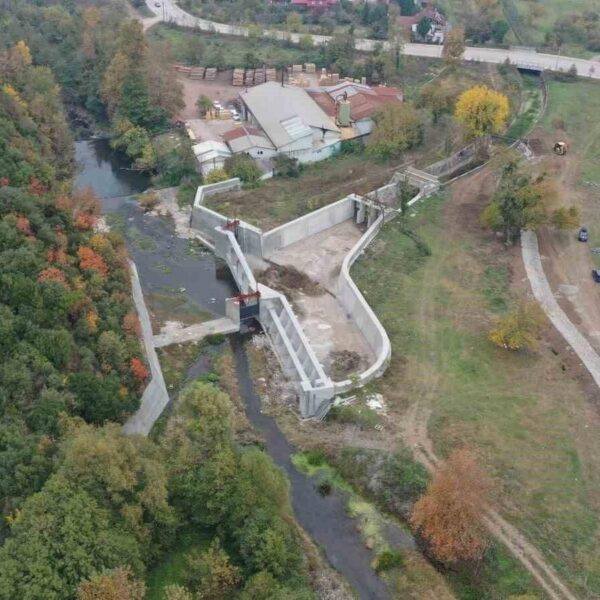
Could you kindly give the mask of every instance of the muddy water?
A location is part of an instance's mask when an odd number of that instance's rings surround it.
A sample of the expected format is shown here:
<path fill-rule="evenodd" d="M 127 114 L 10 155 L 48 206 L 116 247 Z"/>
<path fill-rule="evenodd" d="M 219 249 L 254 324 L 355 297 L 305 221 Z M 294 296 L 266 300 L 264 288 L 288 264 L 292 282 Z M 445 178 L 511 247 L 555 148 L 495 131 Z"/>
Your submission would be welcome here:
<path fill-rule="evenodd" d="M 121 232 L 126 240 L 129 253 L 136 264 L 147 303 L 156 323 L 168 320 L 180 320 L 187 324 L 225 315 L 225 299 L 235 293 L 235 285 L 228 271 L 208 252 L 195 242 L 177 237 L 171 219 L 145 214 L 139 207 L 133 196 L 147 189 L 151 183 L 149 177 L 139 172 L 130 170 L 124 158 L 112 151 L 107 140 L 83 140 L 75 144 L 77 171 L 74 184 L 77 188 L 91 187 L 102 202 L 104 215 L 112 228 Z"/>

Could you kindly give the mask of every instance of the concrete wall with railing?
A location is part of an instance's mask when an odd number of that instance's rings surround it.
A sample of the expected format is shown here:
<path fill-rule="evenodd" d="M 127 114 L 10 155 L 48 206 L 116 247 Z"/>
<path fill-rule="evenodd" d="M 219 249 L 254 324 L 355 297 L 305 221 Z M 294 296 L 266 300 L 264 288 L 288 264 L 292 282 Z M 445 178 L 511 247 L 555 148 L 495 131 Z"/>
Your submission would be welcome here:
<path fill-rule="evenodd" d="M 300 412 L 303 417 L 310 417 L 316 415 L 323 402 L 327 402 L 333 397 L 334 387 L 331 380 L 325 373 L 301 327 L 288 301 L 284 295 L 264 285 L 258 285 L 234 232 L 217 226 L 213 234 L 215 254 L 226 262 L 241 293 L 247 294 L 260 290 L 260 300 L 259 319 L 284 372 L 296 386 L 300 400 L 299 404 Z"/>

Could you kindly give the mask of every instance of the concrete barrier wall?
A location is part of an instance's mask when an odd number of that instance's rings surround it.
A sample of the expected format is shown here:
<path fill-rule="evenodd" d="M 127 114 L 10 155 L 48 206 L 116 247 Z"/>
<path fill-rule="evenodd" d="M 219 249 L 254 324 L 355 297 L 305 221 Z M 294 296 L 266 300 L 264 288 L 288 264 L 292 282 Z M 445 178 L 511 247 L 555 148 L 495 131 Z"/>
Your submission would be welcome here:
<path fill-rule="evenodd" d="M 241 293 L 246 294 L 254 292 L 258 289 L 256 280 L 239 245 L 233 232 L 228 230 L 224 230 L 218 227 L 214 230 L 215 246 L 215 254 L 226 261 L 231 272 Z"/>
<path fill-rule="evenodd" d="M 210 196 L 217 194 L 241 189 L 241 182 L 239 178 L 234 178 L 228 180 L 198 187 L 193 204 L 190 226 L 198 230 L 203 239 L 207 242 L 210 247 L 214 247 L 214 233 L 215 227 L 221 226 L 227 222 L 227 217 L 203 206 L 205 199 Z"/>
<path fill-rule="evenodd" d="M 215 227 L 220 227 L 227 223 L 229 219 L 224 215 L 204 206 L 205 199 L 210 196 L 241 189 L 241 182 L 239 178 L 234 178 L 221 182 L 200 186 L 197 190 L 192 210 L 191 226 L 198 230 L 207 245 L 214 249 L 214 235 Z M 240 222 L 238 228 L 238 240 L 244 253 L 262 257 L 262 230 L 244 222 Z"/>
<path fill-rule="evenodd" d="M 383 223 L 384 215 L 380 214 L 375 221 L 346 256 L 342 264 L 337 286 L 336 295 L 339 301 L 353 321 L 363 334 L 376 358 L 375 362 L 366 370 L 360 373 L 358 384 L 363 385 L 382 374 L 385 370 L 391 358 L 391 346 L 388 335 L 375 314 L 352 279 L 350 273 L 351 266 L 376 236 Z M 342 382 L 334 382 L 336 394 L 347 392 L 357 383 L 346 379 Z"/>
<path fill-rule="evenodd" d="M 263 257 L 267 258 L 276 251 L 301 240 L 311 235 L 318 233 L 353 217 L 355 196 L 351 195 L 337 202 L 321 208 L 262 234 L 262 247 Z"/>

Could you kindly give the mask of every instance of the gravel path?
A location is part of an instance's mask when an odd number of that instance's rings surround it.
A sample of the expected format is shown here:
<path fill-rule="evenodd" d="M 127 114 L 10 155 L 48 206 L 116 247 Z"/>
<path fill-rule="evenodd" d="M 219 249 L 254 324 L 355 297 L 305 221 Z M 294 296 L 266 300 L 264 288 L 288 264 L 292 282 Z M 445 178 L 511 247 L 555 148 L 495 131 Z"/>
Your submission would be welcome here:
<path fill-rule="evenodd" d="M 600 357 L 587 340 L 579 331 L 560 307 L 552 292 L 542 266 L 536 233 L 531 231 L 523 231 L 521 235 L 521 244 L 523 261 L 534 296 L 554 326 L 573 349 L 592 376 L 597 386 L 600 387 Z"/>

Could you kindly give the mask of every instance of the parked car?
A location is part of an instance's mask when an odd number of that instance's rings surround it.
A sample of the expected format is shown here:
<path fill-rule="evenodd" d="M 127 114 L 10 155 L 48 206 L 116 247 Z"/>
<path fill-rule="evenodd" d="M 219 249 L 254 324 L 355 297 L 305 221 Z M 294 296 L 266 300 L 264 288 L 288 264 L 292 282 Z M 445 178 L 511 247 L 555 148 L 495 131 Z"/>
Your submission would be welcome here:
<path fill-rule="evenodd" d="M 231 116 L 234 121 L 239 121 L 242 119 L 241 118 L 238 112 L 235 107 L 230 107 L 229 109 Z"/>
<path fill-rule="evenodd" d="M 212 104 L 214 109 L 218 111 L 222 110 L 223 108 L 220 102 L 221 101 L 215 100 Z"/>
<path fill-rule="evenodd" d="M 593 269 L 592 272 L 592 276 L 595 282 L 600 283 L 600 269 Z"/>
<path fill-rule="evenodd" d="M 581 227 L 578 233 L 578 240 L 581 242 L 587 242 L 588 240 L 588 231 L 586 227 Z"/>

